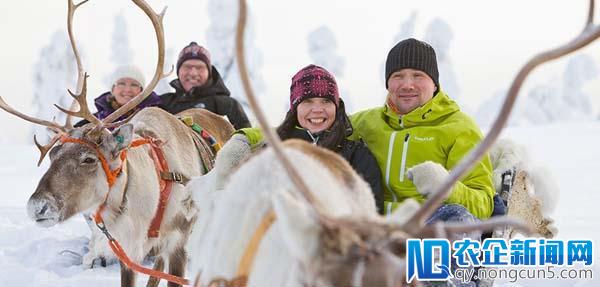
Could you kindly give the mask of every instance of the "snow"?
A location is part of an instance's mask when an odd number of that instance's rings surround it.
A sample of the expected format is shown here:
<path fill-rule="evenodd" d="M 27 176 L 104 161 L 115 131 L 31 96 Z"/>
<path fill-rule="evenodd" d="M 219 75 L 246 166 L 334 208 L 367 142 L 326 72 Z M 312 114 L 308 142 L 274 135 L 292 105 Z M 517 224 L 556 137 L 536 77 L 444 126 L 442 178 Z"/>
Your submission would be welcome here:
<path fill-rule="evenodd" d="M 210 20 L 210 24 L 206 30 L 206 45 L 211 54 L 211 61 L 213 66 L 215 66 L 221 75 L 224 82 L 231 94 L 242 106 L 252 122 L 255 117 L 249 107 L 239 71 L 235 51 L 235 38 L 238 10 L 238 0 L 213 0 L 208 2 L 208 11 Z M 255 96 L 259 101 L 264 96 L 266 89 L 266 85 L 262 75 L 263 55 L 255 43 L 255 17 L 251 6 L 249 7 L 248 16 L 244 38 L 245 48 L 245 59 L 248 71 L 250 81 L 253 86 Z M 282 100 L 288 100 L 283 97 Z"/>
<path fill-rule="evenodd" d="M 70 108 L 72 99 L 67 92 L 67 88 L 76 93 L 76 86 L 77 70 L 74 56 L 65 34 L 60 31 L 55 31 L 52 35 L 50 42 L 41 48 L 38 59 L 35 64 L 35 68 L 31 83 L 34 88 L 33 106 L 36 111 L 34 115 L 37 118 L 50 120 L 54 118 L 57 122 L 64 123 L 66 115 L 54 107 L 54 103 L 65 108 Z M 48 138 L 46 128 L 42 126 L 34 126 L 31 134 L 36 134 L 38 140 L 42 143 L 46 142 Z M 84 53 L 80 47 L 80 53 Z"/>
<path fill-rule="evenodd" d="M 569 121 L 585 121 L 594 119 L 594 114 L 592 108 L 592 98 L 583 88 L 588 83 L 598 79 L 598 68 L 592 57 L 586 54 L 579 54 L 569 59 L 560 79 L 551 79 L 536 85 L 530 90 L 528 94 L 524 94 L 517 99 L 514 110 L 509 121 L 509 125 L 533 125 Z M 476 120 L 483 125 L 488 125 L 496 116 L 500 106 L 506 96 L 506 90 L 497 92 L 483 103 L 475 115 Z"/>
<path fill-rule="evenodd" d="M 99 268 L 84 270 L 81 265 L 81 258 L 66 250 L 82 255 L 85 251 L 90 231 L 82 217 L 77 216 L 60 225 L 49 228 L 40 228 L 27 218 L 25 205 L 28 198 L 34 191 L 37 183 L 48 166 L 48 158 L 39 168 L 35 166 L 38 158 L 38 151 L 34 146 L 24 145 L 1 145 L 0 150 L 0 178 L 2 182 L 0 209 L 0 286 L 117 286 L 119 281 L 119 265 L 112 265 L 106 268 Z M 526 146 L 535 164 L 543 165 L 549 168 L 557 181 L 561 192 L 559 202 L 553 216 L 559 230 L 558 239 L 593 239 L 596 243 L 600 242 L 600 213 L 596 212 L 600 198 L 600 186 L 594 183 L 600 167 L 600 151 L 597 147 L 600 142 L 600 122 L 576 122 L 537 126 L 511 127 L 504 131 L 502 137 L 507 137 L 518 143 Z M 597 264 L 593 269 L 597 279 L 589 281 L 564 281 L 532 280 L 515 282 L 520 286 L 600 286 L 600 269 Z M 144 286 L 146 276 L 138 276 L 138 286 Z M 595 251 L 595 261 L 600 260 L 600 252 Z M 504 282 L 499 286 L 518 286 Z"/>

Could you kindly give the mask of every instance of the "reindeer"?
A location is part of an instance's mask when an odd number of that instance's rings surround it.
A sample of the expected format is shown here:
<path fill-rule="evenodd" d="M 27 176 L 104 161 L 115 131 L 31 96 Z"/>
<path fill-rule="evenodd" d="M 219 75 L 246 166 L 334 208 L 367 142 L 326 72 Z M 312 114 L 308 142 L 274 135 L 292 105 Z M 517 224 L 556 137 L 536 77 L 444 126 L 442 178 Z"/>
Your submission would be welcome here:
<path fill-rule="evenodd" d="M 369 193 L 351 171 L 341 166 L 329 164 L 339 160 L 335 154 L 321 152 L 319 148 L 301 143 L 284 143 L 283 147 L 274 133 L 268 126 L 253 96 L 244 61 L 243 46 L 243 32 L 246 14 L 245 1 L 241 0 L 237 34 L 237 57 L 245 90 L 250 104 L 260 123 L 270 148 L 249 159 L 250 147 L 233 137 L 217 157 L 215 169 L 207 175 L 193 180 L 188 187 L 195 197 L 205 199 L 199 205 L 199 216 L 188 244 L 190 250 L 192 270 L 198 274 L 195 286 L 405 286 L 405 242 L 407 238 L 449 237 L 453 234 L 475 231 L 487 231 L 506 226 L 529 234 L 533 229 L 521 221 L 499 216 L 477 224 L 466 225 L 442 223 L 425 226 L 424 222 L 448 195 L 453 185 L 494 143 L 507 120 L 520 88 L 527 75 L 538 65 L 563 56 L 585 46 L 600 37 L 600 26 L 593 25 L 594 0 L 590 0 L 590 8 L 585 28 L 581 34 L 565 45 L 538 55 L 528 62 L 519 72 L 513 82 L 500 114 L 484 140 L 452 170 L 421 207 L 410 201 L 406 202 L 391 215 L 384 218 L 375 215 L 371 204 L 356 199 Z M 220 177 L 234 171 L 228 179 Z M 240 167 L 235 164 L 244 162 Z"/>
<path fill-rule="evenodd" d="M 0 108 L 30 122 L 46 126 L 56 133 L 48 145 L 41 145 L 33 138 L 41 153 L 38 165 L 49 151 L 51 163 L 28 202 L 27 209 L 29 217 L 42 227 L 49 227 L 62 222 L 81 212 L 96 210 L 94 217 L 96 223 L 107 236 L 113 250 L 122 251 L 129 257 L 121 257 L 121 286 L 135 286 L 134 263 L 140 262 L 151 249 L 157 253 L 154 269 L 162 272 L 166 261 L 169 265 L 169 273 L 180 278 L 184 275 L 187 258 L 184 246 L 196 216 L 196 208 L 190 195 L 184 192 L 183 185 L 189 178 L 203 174 L 203 157 L 212 160 L 208 146 L 201 150 L 197 149 L 195 142 L 201 141 L 195 132 L 174 116 L 158 108 L 146 108 L 124 122 L 112 122 L 132 109 L 146 98 L 163 76 L 164 40 L 162 22 L 164 11 L 157 15 L 144 0 L 133 0 L 149 17 L 155 29 L 158 45 L 158 61 L 153 79 L 143 91 L 128 103 L 101 121 L 89 111 L 86 98 L 87 88 L 87 75 L 83 73 L 72 33 L 72 20 L 75 10 L 87 1 L 75 5 L 69 0 L 68 24 L 70 40 L 76 55 L 79 71 L 78 94 L 71 94 L 80 107 L 76 112 L 56 106 L 68 115 L 85 118 L 91 123 L 79 128 L 72 128 L 69 120 L 62 126 L 54 122 L 32 118 L 13 109 L 0 96 Z M 221 143 L 225 142 L 233 131 L 232 126 L 223 118 L 204 110 L 186 110 L 182 115 L 191 116 Z M 157 286 L 160 280 L 151 276 L 147 286 Z M 173 280 L 168 286 L 179 286 L 186 280 Z"/>

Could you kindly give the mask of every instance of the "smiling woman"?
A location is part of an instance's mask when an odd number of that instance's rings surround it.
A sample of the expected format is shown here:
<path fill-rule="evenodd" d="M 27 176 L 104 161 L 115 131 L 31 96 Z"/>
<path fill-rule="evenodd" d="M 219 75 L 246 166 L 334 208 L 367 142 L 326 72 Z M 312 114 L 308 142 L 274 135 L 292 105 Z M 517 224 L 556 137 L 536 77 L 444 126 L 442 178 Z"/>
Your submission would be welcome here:
<path fill-rule="evenodd" d="M 110 91 L 102 94 L 94 100 L 97 111 L 94 115 L 99 119 L 103 119 L 109 116 L 109 115 L 141 93 L 145 84 L 145 79 L 142 72 L 137 66 L 129 65 L 124 65 L 116 68 L 111 77 L 112 86 Z M 126 118 L 130 115 L 144 108 L 152 106 L 158 106 L 161 102 L 160 97 L 153 92 L 134 109 L 125 115 L 121 116 L 118 120 L 122 120 Z M 90 122 L 84 119 L 76 123 L 74 127 L 79 127 Z"/>
<path fill-rule="evenodd" d="M 321 66 L 309 65 L 299 71 L 293 76 L 290 88 L 290 103 L 289 110 L 284 120 L 277 129 L 277 133 L 282 140 L 291 139 L 301 139 L 338 153 L 348 161 L 353 168 L 371 187 L 379 211 L 383 211 L 383 202 L 381 182 L 381 174 L 374 157 L 363 142 L 345 139 L 354 131 L 346 113 L 343 100 L 340 98 L 337 83 L 334 76 Z M 262 142 L 262 135 L 258 129 L 241 129 L 238 133 L 245 135 L 250 145 L 255 146 Z"/>

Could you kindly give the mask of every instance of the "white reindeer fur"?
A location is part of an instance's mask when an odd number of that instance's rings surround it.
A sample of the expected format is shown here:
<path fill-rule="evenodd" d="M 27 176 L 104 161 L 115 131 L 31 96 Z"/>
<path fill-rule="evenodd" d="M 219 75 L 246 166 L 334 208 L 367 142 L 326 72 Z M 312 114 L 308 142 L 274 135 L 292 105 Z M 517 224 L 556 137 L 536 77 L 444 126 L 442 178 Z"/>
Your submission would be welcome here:
<path fill-rule="evenodd" d="M 159 238 L 147 238 L 146 234 L 157 209 L 159 198 L 159 183 L 153 161 L 148 156 L 150 146 L 144 145 L 139 147 L 129 149 L 127 156 L 127 164 L 126 171 L 129 176 L 120 176 L 110 192 L 108 200 L 108 210 L 102 214 L 107 228 L 118 241 L 131 259 L 135 262 L 141 262 L 151 249 L 156 247 L 161 251 L 161 255 L 166 255 L 176 248 L 183 236 L 171 222 L 178 213 L 184 213 L 187 219 L 191 220 L 197 212 L 193 206 L 191 210 L 187 210 L 181 204 L 188 196 L 181 184 L 173 183 L 170 198 L 164 213 Z M 164 140 L 163 150 L 171 171 L 179 171 L 190 177 L 200 175 L 202 170 L 198 153 L 191 138 L 187 134 L 188 128 L 181 124 L 166 124 L 166 121 L 179 121 L 165 112 L 152 107 L 141 111 L 130 122 L 134 127 L 135 136 L 148 135 Z M 106 237 L 94 226 L 91 239 L 89 244 L 90 250 L 83 258 L 84 267 L 91 267 L 92 261 L 101 255 L 109 261 L 116 258 L 109 246 Z M 124 186 L 127 177 L 127 192 L 128 204 L 126 209 L 119 215 L 117 209 L 121 203 Z M 101 184 L 106 185 L 104 170 L 99 169 Z M 97 190 L 106 190 L 105 186 Z M 99 196 L 104 199 L 105 194 Z"/>
<path fill-rule="evenodd" d="M 497 141 L 490 151 L 490 156 L 493 167 L 493 181 L 496 190 L 499 190 L 502 182 L 502 173 L 509 169 L 515 168 L 518 170 L 523 170 L 527 172 L 529 181 L 532 182 L 534 194 L 530 194 L 540 201 L 542 211 L 545 215 L 549 215 L 555 208 L 559 198 L 558 184 L 551 173 L 547 168 L 533 164 L 532 160 L 529 155 L 525 147 L 519 145 L 508 139 L 502 139 Z"/>
<path fill-rule="evenodd" d="M 234 167 L 222 161 L 237 162 L 247 157 L 249 150 L 239 143 L 225 145 L 217 157 L 215 169 L 205 176 L 195 178 L 187 187 L 197 201 L 199 215 L 188 243 L 191 274 L 201 274 L 202 283 L 207 284 L 216 277 L 233 278 L 243 253 L 252 235 L 266 212 L 274 208 L 277 219 L 264 236 L 256 255 L 248 286 L 301 286 L 302 270 L 298 263 L 315 256 L 318 233 L 317 225 L 306 221 L 311 219 L 297 216 L 292 220 L 287 219 L 299 210 L 291 210 L 281 207 L 286 204 L 307 205 L 304 201 L 272 151 L 268 149 L 251 158 L 235 172 L 222 190 L 211 190 L 215 185 L 201 185 L 215 180 L 215 174 L 228 174 L 226 169 Z M 369 187 L 358 175 L 354 190 L 349 190 L 326 168 L 312 157 L 287 146 L 285 152 L 310 189 L 325 212 L 331 216 L 376 217 L 375 203 Z M 313 228 L 302 228 L 303 234 L 290 234 L 291 230 L 301 230 L 288 227 L 291 220 L 297 226 L 304 222 Z M 303 242 L 301 247 L 290 240 L 299 236 L 303 237 L 298 242 Z"/>

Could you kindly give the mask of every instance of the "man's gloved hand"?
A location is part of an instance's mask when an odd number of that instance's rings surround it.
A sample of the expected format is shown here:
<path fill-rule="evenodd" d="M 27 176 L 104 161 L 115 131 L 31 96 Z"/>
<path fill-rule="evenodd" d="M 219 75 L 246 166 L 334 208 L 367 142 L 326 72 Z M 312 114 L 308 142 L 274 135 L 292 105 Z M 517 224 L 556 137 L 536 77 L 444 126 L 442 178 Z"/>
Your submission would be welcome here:
<path fill-rule="evenodd" d="M 420 164 L 414 166 L 407 170 L 407 178 L 413 182 L 416 187 L 417 191 L 426 197 L 430 195 L 435 188 L 439 187 L 449 174 L 449 173 L 441 164 L 430 161 L 427 161 Z"/>

